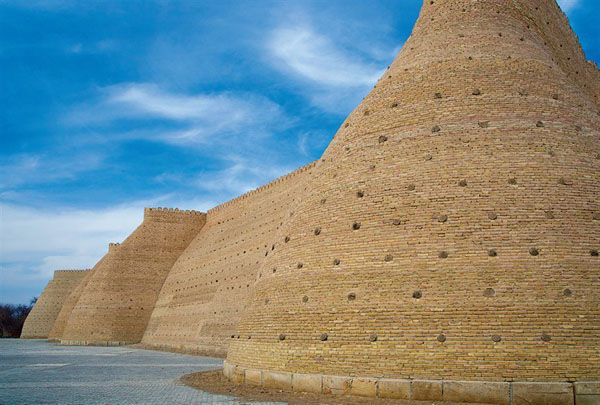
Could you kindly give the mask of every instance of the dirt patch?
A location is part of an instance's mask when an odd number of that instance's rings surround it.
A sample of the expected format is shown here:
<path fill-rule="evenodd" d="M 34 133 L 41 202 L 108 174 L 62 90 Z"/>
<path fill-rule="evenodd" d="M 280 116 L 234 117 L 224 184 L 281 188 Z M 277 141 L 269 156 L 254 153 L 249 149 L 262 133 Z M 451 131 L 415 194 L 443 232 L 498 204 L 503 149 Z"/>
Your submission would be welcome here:
<path fill-rule="evenodd" d="M 478 405 L 476 404 L 467 404 L 452 402 L 430 401 L 391 400 L 375 398 L 364 398 L 352 396 L 337 396 L 321 394 L 303 393 L 298 393 L 237 384 L 226 379 L 223 374 L 223 369 L 188 374 L 181 377 L 181 381 L 188 386 L 207 392 L 214 394 L 233 396 L 245 401 L 285 402 L 292 405 L 341 404 L 357 405 L 370 404 L 382 405 L 393 404 L 401 405 L 406 404 L 412 404 L 433 405 L 437 404 L 450 405 Z"/>
<path fill-rule="evenodd" d="M 137 349 L 160 351 L 175 353 L 192 355 L 208 357 L 226 359 L 226 352 L 214 350 L 206 350 L 186 348 L 177 348 L 169 346 L 148 345 L 141 343 L 133 344 L 126 346 Z"/>

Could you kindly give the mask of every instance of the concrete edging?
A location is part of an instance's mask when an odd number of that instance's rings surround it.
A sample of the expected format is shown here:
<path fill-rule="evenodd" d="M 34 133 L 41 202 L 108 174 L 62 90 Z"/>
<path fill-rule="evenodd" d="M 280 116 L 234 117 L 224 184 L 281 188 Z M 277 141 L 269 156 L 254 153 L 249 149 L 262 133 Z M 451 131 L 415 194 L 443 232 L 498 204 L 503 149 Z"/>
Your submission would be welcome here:
<path fill-rule="evenodd" d="M 231 364 L 224 360 L 223 374 L 226 378 L 237 383 L 289 391 L 385 398 L 390 399 L 445 401 L 507 405 L 543 404 L 548 405 L 600 405 L 600 381 L 576 382 L 510 382 L 404 379 L 339 376 L 280 372 L 247 368 Z"/>

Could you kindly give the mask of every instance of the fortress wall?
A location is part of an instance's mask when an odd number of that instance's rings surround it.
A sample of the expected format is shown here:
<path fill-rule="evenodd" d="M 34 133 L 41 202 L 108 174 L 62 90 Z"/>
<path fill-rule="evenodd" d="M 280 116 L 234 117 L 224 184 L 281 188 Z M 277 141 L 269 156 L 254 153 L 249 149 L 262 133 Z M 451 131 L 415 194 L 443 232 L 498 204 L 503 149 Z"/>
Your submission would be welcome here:
<path fill-rule="evenodd" d="M 146 208 L 142 224 L 121 244 L 111 244 L 108 254 L 95 269 L 71 313 L 61 337 L 62 344 L 119 344 L 140 342 L 162 285 L 172 265 L 202 228 L 206 220 L 206 214 L 194 211 Z"/>
<path fill-rule="evenodd" d="M 259 266 L 271 249 L 272 236 L 287 218 L 290 205 L 306 193 L 305 181 L 316 163 L 312 163 L 259 188 L 214 208 L 208 212 L 206 225 L 173 266 L 163 286 L 142 342 L 146 344 L 199 351 L 207 354 L 224 355 L 241 314 L 245 306 L 249 290 L 256 280 Z"/>
<path fill-rule="evenodd" d="M 600 183 L 600 116 L 597 101 L 597 78 L 578 79 L 587 63 L 556 2 L 547 0 L 426 0 L 411 38 L 373 90 L 345 121 L 307 183 L 308 190 L 292 209 L 294 213 L 267 243 L 276 246 L 262 264 L 228 352 L 227 361 L 233 371 L 230 377 L 242 382 L 244 370 L 273 379 L 312 375 L 405 379 L 456 380 L 469 381 L 583 381 L 600 379 Z"/>
<path fill-rule="evenodd" d="M 587 94 L 596 105 L 596 109 L 600 111 L 600 72 L 596 63 L 586 60 L 585 54 L 577 37 L 570 25 L 568 18 L 552 0 L 536 1 L 531 4 L 523 4 L 517 3 L 511 11 L 514 18 L 519 19 L 527 24 L 527 29 L 540 39 L 550 51 L 550 60 L 558 66 L 563 72 L 565 77 L 575 82 L 578 88 Z"/>
<path fill-rule="evenodd" d="M 55 270 L 53 279 L 50 280 L 27 317 L 25 321 L 21 335 L 21 338 L 47 338 L 64 303 L 73 291 L 79 285 L 81 281 L 89 272 L 88 270 Z"/>
<path fill-rule="evenodd" d="M 118 244 L 111 243 L 109 246 L 109 251 L 91 270 L 87 271 L 85 275 L 81 281 L 73 291 L 69 295 L 65 301 L 60 311 L 48 336 L 49 339 L 53 340 L 60 341 L 64 330 L 72 312 L 93 275 L 98 267 L 100 267 L 113 250 L 114 246 L 118 246 Z"/>
<path fill-rule="evenodd" d="M 415 28 L 400 53 L 371 92 L 343 123 L 322 159 L 202 214 L 146 209 L 144 223 L 122 244 L 111 244 L 108 254 L 70 295 L 52 334 L 64 343 L 143 344 L 227 356 L 224 372 L 229 379 L 272 388 L 406 399 L 501 403 L 570 403 L 600 400 L 600 184 L 600 71 L 586 59 L 566 17 L 553 0 L 426 0 Z M 52 281 L 40 297 L 52 295 Z"/>

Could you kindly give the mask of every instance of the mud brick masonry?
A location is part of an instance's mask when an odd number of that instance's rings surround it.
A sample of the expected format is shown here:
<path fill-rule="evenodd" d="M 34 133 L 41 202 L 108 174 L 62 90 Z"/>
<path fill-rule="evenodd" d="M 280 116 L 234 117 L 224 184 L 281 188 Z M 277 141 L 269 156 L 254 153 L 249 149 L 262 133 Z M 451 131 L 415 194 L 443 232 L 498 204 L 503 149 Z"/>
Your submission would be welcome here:
<path fill-rule="evenodd" d="M 227 357 L 223 373 L 236 382 L 290 390 L 413 399 L 516 404 L 600 404 L 600 73 L 595 63 L 587 62 L 576 37 L 555 0 L 426 0 L 410 38 L 371 92 L 345 120 L 320 160 L 204 213 L 167 209 L 146 209 L 143 224 L 120 245 L 114 245 L 92 270 L 80 273 L 58 287 L 59 275 L 47 286 L 27 321 L 23 337 L 49 337 L 65 344 L 121 344 L 141 342 L 149 346 L 191 350 Z"/>
<path fill-rule="evenodd" d="M 55 270 L 53 280 L 50 280 L 26 319 L 22 329 L 21 338 L 47 338 L 56 322 L 59 313 L 70 296 L 72 292 L 90 272 L 90 270 Z"/>

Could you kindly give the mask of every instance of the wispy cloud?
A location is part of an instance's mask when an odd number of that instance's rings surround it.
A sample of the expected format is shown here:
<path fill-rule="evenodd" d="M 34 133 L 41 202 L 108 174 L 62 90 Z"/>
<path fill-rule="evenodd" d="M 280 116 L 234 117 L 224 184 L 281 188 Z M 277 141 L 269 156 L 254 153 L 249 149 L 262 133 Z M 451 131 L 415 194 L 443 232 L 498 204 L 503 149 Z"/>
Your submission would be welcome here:
<path fill-rule="evenodd" d="M 205 211 L 216 204 L 211 200 L 200 200 L 178 201 L 174 195 L 165 195 L 142 201 L 132 201 L 124 204 L 98 209 L 77 209 L 31 208 L 8 204 L 0 203 L 0 297 L 2 301 L 23 302 L 27 296 L 39 293 L 55 269 L 77 269 L 90 268 L 106 253 L 109 242 L 121 242 L 142 222 L 144 206 L 166 206 Z M 23 292 L 31 289 L 31 293 Z"/>
<path fill-rule="evenodd" d="M 329 38 L 322 36 L 307 27 L 294 27 L 292 28 L 280 28 L 273 32 L 268 45 L 272 53 L 278 60 L 279 64 L 294 74 L 301 76 L 311 81 L 330 86 L 354 87 L 361 86 L 369 86 L 376 82 L 381 73 L 380 69 L 374 65 L 356 60 L 336 47 Z"/>
<path fill-rule="evenodd" d="M 331 139 L 331 133 L 321 130 L 311 130 L 298 133 L 296 146 L 298 151 L 304 156 L 308 157 L 312 160 L 319 158 L 320 154 L 319 152 L 327 146 Z"/>
<path fill-rule="evenodd" d="M 97 41 L 92 43 L 88 43 L 76 42 L 67 46 L 66 47 L 65 52 L 69 54 L 93 54 L 97 53 L 110 52 L 114 51 L 118 49 L 118 42 L 114 40 L 108 39 Z"/>
<path fill-rule="evenodd" d="M 75 153 L 60 153 L 56 154 L 40 153 L 11 155 L 0 159 L 0 191 L 10 188 L 25 185 L 31 185 L 51 182 L 54 181 L 74 178 L 84 172 L 96 169 L 102 164 L 104 157 L 102 154 L 96 151 L 78 151 Z"/>
<path fill-rule="evenodd" d="M 140 137 L 180 144 L 204 143 L 210 137 L 217 134 L 226 137 L 233 134 L 252 136 L 263 135 L 273 130 L 284 128 L 290 121 L 282 110 L 279 105 L 262 96 L 250 94 L 228 92 L 200 94 L 184 94 L 168 92 L 153 84 L 145 83 L 127 83 L 108 87 L 99 90 L 100 98 L 96 104 L 77 107 L 65 117 L 65 122 L 70 125 L 89 127 L 94 125 L 105 126 L 117 121 L 130 120 L 152 121 L 153 128 L 149 131 L 132 131 L 121 134 L 129 138 Z M 170 125 L 168 129 L 161 128 L 157 130 L 156 120 L 161 120 Z"/>
<path fill-rule="evenodd" d="M 226 156 L 226 168 L 213 173 L 209 172 L 199 173 L 195 185 L 199 189 L 204 190 L 212 194 L 223 193 L 233 197 L 256 188 L 295 169 L 295 167 L 290 167 L 276 166 L 272 164 L 253 159 L 249 159 L 234 155 Z"/>
<path fill-rule="evenodd" d="M 292 27 L 286 27 L 275 29 L 268 38 L 267 47 L 272 63 L 277 69 L 309 86 L 305 91 L 313 103 L 329 112 L 347 112 L 349 108 L 356 105 L 367 90 L 374 84 L 384 71 L 381 67 L 381 62 L 377 63 L 373 60 L 365 60 L 364 54 L 360 52 L 354 52 L 337 45 L 329 38 L 320 34 L 308 25 Z"/>
<path fill-rule="evenodd" d="M 23 301 L 22 296 L 38 294 L 55 269 L 75 269 L 90 268 L 106 252 L 108 242 L 120 242 L 141 222 L 142 210 L 134 205 L 116 207 L 100 210 L 71 210 L 35 209 L 0 203 L 0 222 L 3 229 L 0 233 L 1 249 L 0 255 L 2 299 L 14 302 Z M 23 292 L 32 289 L 30 293 Z"/>
<path fill-rule="evenodd" d="M 580 6 L 580 0 L 558 0 L 558 3 L 565 13 L 567 13 Z"/>

